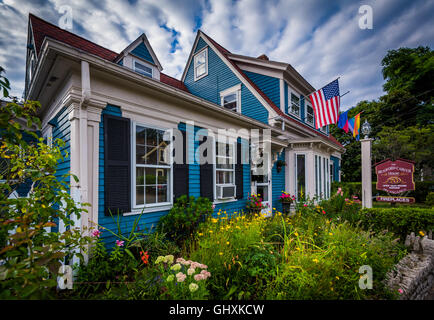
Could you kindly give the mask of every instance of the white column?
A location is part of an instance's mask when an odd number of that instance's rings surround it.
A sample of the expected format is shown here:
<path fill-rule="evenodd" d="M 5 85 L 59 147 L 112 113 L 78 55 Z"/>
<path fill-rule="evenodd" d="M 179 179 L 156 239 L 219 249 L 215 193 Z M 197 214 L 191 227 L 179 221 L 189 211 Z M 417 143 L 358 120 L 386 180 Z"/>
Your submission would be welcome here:
<path fill-rule="evenodd" d="M 371 166 L 371 143 L 372 139 L 367 138 L 361 140 L 361 150 L 362 172 L 362 207 L 372 208 L 372 189 Z"/>

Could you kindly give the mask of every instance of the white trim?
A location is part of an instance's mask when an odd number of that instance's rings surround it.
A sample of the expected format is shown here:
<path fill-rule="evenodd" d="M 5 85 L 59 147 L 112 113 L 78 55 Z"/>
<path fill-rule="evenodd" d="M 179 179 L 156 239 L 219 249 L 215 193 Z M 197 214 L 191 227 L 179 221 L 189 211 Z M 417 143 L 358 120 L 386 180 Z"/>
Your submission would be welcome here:
<path fill-rule="evenodd" d="M 303 155 L 304 157 L 304 188 L 305 186 L 303 193 L 305 198 L 306 198 L 307 192 L 306 193 L 307 187 L 307 153 L 305 152 L 296 152 L 294 153 L 295 157 L 295 167 L 294 165 L 295 171 L 295 175 L 294 173 L 295 181 L 295 194 L 297 201 L 299 200 L 298 197 L 298 175 L 297 160 L 297 156 L 299 155 Z"/>
<path fill-rule="evenodd" d="M 213 157 L 214 161 L 213 168 L 213 194 L 214 204 L 231 201 L 237 201 L 236 194 L 233 198 L 223 199 L 217 199 L 217 167 L 216 168 L 217 162 L 217 151 L 216 147 L 217 143 L 233 144 L 233 169 L 219 169 L 219 171 L 229 171 L 233 172 L 233 184 L 218 184 L 220 186 L 236 186 L 235 182 L 236 176 L 235 167 L 237 156 L 237 141 L 231 141 L 232 137 L 226 137 L 226 141 L 220 141 L 214 138 L 213 149 Z"/>
<path fill-rule="evenodd" d="M 158 203 L 138 205 L 136 203 L 136 134 L 136 128 L 137 126 L 164 131 L 173 129 L 167 128 L 157 127 L 153 125 L 148 124 L 131 120 L 132 125 L 130 129 L 131 133 L 131 162 L 132 166 L 131 175 L 131 213 L 124 213 L 124 215 L 137 214 L 144 212 L 150 212 L 167 210 L 171 208 L 173 204 L 173 162 L 171 158 L 169 158 L 169 165 L 150 165 L 152 166 L 144 165 L 138 165 L 141 167 L 151 167 L 167 169 L 169 170 L 167 187 L 167 196 L 169 201 Z M 170 144 L 170 148 L 172 148 L 172 144 Z"/>
<path fill-rule="evenodd" d="M 201 79 L 208 75 L 208 46 L 207 46 L 202 49 L 194 54 L 193 59 L 193 65 L 194 77 L 194 81 L 200 80 Z M 196 58 L 203 53 L 205 56 L 205 73 L 199 76 L 197 76 L 196 71 L 197 67 L 196 66 Z"/>

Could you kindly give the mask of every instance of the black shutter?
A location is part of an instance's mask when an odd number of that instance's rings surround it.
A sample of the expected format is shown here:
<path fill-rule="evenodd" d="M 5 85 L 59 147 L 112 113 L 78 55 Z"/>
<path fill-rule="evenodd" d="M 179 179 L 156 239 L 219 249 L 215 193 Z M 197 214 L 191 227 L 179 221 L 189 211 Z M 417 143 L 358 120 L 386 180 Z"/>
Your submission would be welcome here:
<path fill-rule="evenodd" d="M 202 163 L 204 164 L 200 164 L 200 191 L 201 197 L 205 197 L 209 199 L 210 201 L 214 201 L 214 171 L 213 164 L 211 163 Z M 199 144 L 205 143 L 208 139 L 212 139 L 212 137 L 206 136 L 204 136 L 202 142 Z M 212 148 L 211 150 L 207 149 L 205 153 L 204 151 L 204 156 L 208 156 L 207 152 L 212 152 Z"/>
<path fill-rule="evenodd" d="M 122 213 L 131 211 L 131 154 L 130 119 L 110 115 L 103 115 L 104 125 L 104 176 L 105 204 L 104 211 L 105 215 Z"/>
<path fill-rule="evenodd" d="M 187 146 L 186 131 L 181 131 L 183 138 L 183 163 L 173 163 L 173 193 L 174 201 L 179 197 L 183 195 L 189 195 L 189 168 L 187 162 L 187 150 L 188 150 Z M 176 153 L 176 148 L 174 148 L 174 149 Z"/>
<path fill-rule="evenodd" d="M 236 154 L 237 156 L 237 160 L 235 166 L 235 174 L 236 194 L 236 199 L 242 199 L 244 194 L 243 189 L 243 174 L 242 153 L 242 146 L 241 141 L 237 141 L 237 150 Z"/>

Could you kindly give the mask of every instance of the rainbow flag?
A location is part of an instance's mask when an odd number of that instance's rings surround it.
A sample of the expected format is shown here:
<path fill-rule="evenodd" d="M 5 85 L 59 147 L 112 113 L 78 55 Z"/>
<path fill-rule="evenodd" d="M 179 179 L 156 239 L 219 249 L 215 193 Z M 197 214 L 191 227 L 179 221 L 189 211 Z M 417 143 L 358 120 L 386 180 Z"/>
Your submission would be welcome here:
<path fill-rule="evenodd" d="M 357 141 L 359 136 L 360 122 L 360 113 L 358 114 L 354 117 L 355 119 L 354 124 L 353 137 L 355 137 L 355 139 L 357 135 L 357 139 Z"/>

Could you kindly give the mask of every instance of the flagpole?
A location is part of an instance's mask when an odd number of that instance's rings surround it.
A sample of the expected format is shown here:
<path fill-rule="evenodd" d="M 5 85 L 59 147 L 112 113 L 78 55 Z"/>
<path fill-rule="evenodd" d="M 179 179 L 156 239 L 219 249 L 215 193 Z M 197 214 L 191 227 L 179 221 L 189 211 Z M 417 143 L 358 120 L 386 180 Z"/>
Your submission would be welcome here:
<path fill-rule="evenodd" d="M 342 95 L 340 95 L 340 98 L 344 96 L 350 92 L 351 91 L 348 91 L 346 92 Z"/>

